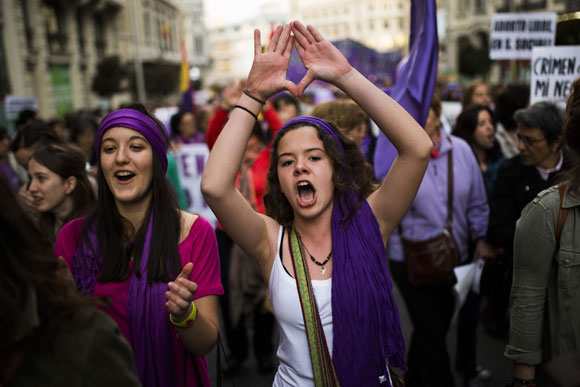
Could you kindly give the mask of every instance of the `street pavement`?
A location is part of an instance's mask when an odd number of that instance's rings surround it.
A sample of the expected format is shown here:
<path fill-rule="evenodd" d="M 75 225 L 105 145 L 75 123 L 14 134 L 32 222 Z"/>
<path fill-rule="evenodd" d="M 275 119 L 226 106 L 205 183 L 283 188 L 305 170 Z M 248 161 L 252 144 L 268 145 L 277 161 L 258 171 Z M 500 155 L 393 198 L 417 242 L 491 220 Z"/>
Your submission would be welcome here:
<path fill-rule="evenodd" d="M 510 362 L 504 358 L 503 354 L 506 342 L 504 339 L 493 338 L 484 332 L 483 325 L 479 324 L 477 340 L 478 344 L 477 352 L 478 358 L 478 363 L 489 369 L 492 375 L 492 379 L 485 384 L 486 387 L 503 387 L 506 381 L 511 375 L 512 367 Z M 222 385 L 225 387 L 264 387 L 271 386 L 274 377 L 274 373 L 266 374 L 260 374 L 257 369 L 257 362 L 251 355 L 239 371 L 233 378 L 224 376 Z M 403 300 L 397 288 L 393 284 L 395 299 L 399 307 L 402 327 L 406 342 L 408 343 L 412 330 L 412 326 Z M 216 348 L 208 356 L 209 369 L 212 382 L 212 386 L 217 386 Z M 451 359 L 455 359 L 456 331 L 455 323 L 451 328 L 447 340 Z M 456 374 L 456 387 L 462 387 L 462 379 Z M 222 353 L 222 363 L 224 363 L 224 357 Z M 274 342 L 277 343 L 277 336 Z"/>

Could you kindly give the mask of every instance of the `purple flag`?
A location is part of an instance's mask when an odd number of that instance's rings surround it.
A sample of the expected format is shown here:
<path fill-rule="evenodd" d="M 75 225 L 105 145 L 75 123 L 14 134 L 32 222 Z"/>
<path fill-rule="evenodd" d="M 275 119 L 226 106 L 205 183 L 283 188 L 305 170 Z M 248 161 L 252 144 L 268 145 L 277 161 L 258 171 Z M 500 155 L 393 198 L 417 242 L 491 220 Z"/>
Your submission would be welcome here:
<path fill-rule="evenodd" d="M 389 52 L 381 53 L 367 47 L 362 44 L 351 39 L 346 39 L 332 42 L 345 57 L 352 66 L 359 71 L 362 75 L 381 86 L 383 81 L 386 77 L 393 79 L 397 64 L 402 58 L 401 50 L 396 50 Z M 291 56 L 287 75 L 287 79 L 297 84 L 306 73 L 306 69 L 303 64 L 295 48 L 294 48 Z M 322 80 L 317 82 L 324 83 Z"/>
<path fill-rule="evenodd" d="M 385 91 L 406 110 L 423 127 L 428 114 L 437 74 L 438 56 L 438 41 L 435 0 L 412 0 L 411 9 L 411 26 L 409 44 L 410 49 L 408 58 L 397 71 L 397 77 L 395 86 Z M 381 131 L 377 141 L 374 159 L 375 175 L 380 180 L 384 179 L 397 154 L 396 149 Z"/>

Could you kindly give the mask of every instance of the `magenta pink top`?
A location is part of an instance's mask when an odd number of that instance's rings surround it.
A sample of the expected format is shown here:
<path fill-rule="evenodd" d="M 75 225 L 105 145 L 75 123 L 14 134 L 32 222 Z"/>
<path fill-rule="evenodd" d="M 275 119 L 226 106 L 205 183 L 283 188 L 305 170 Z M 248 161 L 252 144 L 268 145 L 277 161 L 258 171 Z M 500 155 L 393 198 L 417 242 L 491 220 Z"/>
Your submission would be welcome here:
<path fill-rule="evenodd" d="M 192 261 L 193 269 L 189 279 L 198 285 L 194 300 L 211 295 L 222 295 L 224 291 L 221 283 L 218 250 L 213 228 L 203 217 L 199 217 L 192 226 L 187 236 L 178 246 L 182 267 Z M 96 281 L 93 296 L 110 298 L 110 306 L 105 310 L 116 322 L 123 336 L 131 343 L 131 337 L 129 329 L 127 306 L 127 298 L 129 289 L 130 277 L 124 281 L 103 283 Z M 54 257 L 62 256 L 71 269 L 73 256 L 77 248 L 85 218 L 80 218 L 67 223 L 60 231 L 54 247 Z M 183 383 L 184 348 L 175 333 L 173 342 L 175 365 L 179 383 L 181 387 Z M 205 357 L 194 356 L 197 370 L 188 369 L 194 365 L 188 361 L 186 374 L 198 373 L 203 386 L 210 385 L 209 374 Z M 199 386 L 197 378 L 187 377 L 187 387 Z"/>

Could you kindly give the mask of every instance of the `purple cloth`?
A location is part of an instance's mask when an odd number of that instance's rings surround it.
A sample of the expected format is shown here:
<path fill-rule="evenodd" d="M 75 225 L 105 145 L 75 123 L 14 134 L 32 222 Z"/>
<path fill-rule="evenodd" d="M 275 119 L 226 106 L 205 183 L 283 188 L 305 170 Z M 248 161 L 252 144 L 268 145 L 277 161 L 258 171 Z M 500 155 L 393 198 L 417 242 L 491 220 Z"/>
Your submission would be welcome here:
<path fill-rule="evenodd" d="M 177 386 L 172 345 L 171 326 L 166 311 L 158 307 L 166 302 L 167 283 L 161 282 L 147 283 L 147 265 L 153 228 L 153 213 L 148 219 L 148 225 L 140 265 L 140 277 L 132 273 L 127 300 L 127 307 L 132 346 L 135 357 L 137 371 L 143 385 L 148 387 L 161 386 Z M 99 270 L 102 264 L 102 256 L 96 251 L 97 237 L 93 226 L 87 230 L 92 247 L 81 242 L 73 257 L 71 273 L 76 282 L 78 290 L 85 294 L 93 294 Z"/>
<path fill-rule="evenodd" d="M 379 376 L 387 374 L 386 366 L 387 358 L 390 365 L 406 370 L 404 341 L 400 325 L 399 312 L 393 297 L 384 244 L 377 221 L 366 199 L 362 198 L 360 207 L 356 207 L 362 197 L 352 187 L 343 192 L 335 189 L 331 224 L 332 230 L 333 270 L 332 282 L 333 344 L 333 363 L 341 386 L 379 386 Z M 333 138 L 340 153 L 344 155 L 343 145 L 333 127 L 327 121 L 314 117 L 303 116 L 295 118 L 287 122 L 276 135 L 281 136 L 287 128 L 295 124 L 305 124 L 317 127 L 326 135 Z"/>
<path fill-rule="evenodd" d="M 453 148 L 453 173 L 454 177 L 453 218 L 453 234 L 458 245 L 462 261 L 466 261 L 468 257 L 468 242 L 470 238 L 474 240 L 485 236 L 488 224 L 489 210 L 483 178 L 477 162 L 471 149 L 465 141 L 459 138 L 451 136 Z M 413 204 L 401 222 L 405 238 L 413 240 L 424 240 L 440 234 L 446 225 L 448 213 L 447 206 L 447 159 L 451 145 L 447 137 L 443 135 L 440 148 L 440 157 L 431 159 Z M 388 241 L 389 258 L 396 261 L 403 261 L 403 253 L 398 231 L 396 228 Z"/>
<path fill-rule="evenodd" d="M 185 144 L 205 144 L 205 135 L 204 133 L 200 131 L 196 131 L 191 137 L 186 138 L 178 134 L 174 137 L 176 141 Z"/>
<path fill-rule="evenodd" d="M 402 57 L 401 50 L 397 50 L 384 53 L 380 53 L 353 40 L 348 39 L 331 42 L 345 57 L 351 66 L 372 82 L 378 84 L 382 84 L 386 78 L 393 78 L 396 66 Z M 293 48 L 287 73 L 287 79 L 297 84 L 306 73 L 306 69 L 301 60 L 295 48 Z M 315 81 L 315 84 L 328 85 L 323 81 Z M 314 102 L 319 104 L 319 101 Z"/>
<path fill-rule="evenodd" d="M 17 176 L 14 172 L 8 160 L 9 159 L 6 160 L 0 164 L 0 174 L 2 174 L 6 179 L 14 192 L 18 192 L 20 188 L 20 182 Z"/>
<path fill-rule="evenodd" d="M 397 72 L 398 78 L 394 87 L 385 91 L 405 109 L 423 127 L 428 114 L 437 74 L 438 56 L 438 41 L 436 15 L 436 0 L 412 0 L 411 7 L 411 30 L 409 42 L 410 46 L 410 51 L 408 59 Z M 397 153 L 394 147 L 381 131 L 377 140 L 374 160 L 375 174 L 378 179 L 383 180 Z"/>
<path fill-rule="evenodd" d="M 166 172 L 168 163 L 166 154 L 167 152 L 167 144 L 163 134 L 155 121 L 145 114 L 133 109 L 120 109 L 109 114 L 102 119 L 95 137 L 94 153 L 99 159 L 102 138 L 106 131 L 114 127 L 122 127 L 135 130 L 142 134 L 147 140 L 160 160 L 164 171 Z"/>

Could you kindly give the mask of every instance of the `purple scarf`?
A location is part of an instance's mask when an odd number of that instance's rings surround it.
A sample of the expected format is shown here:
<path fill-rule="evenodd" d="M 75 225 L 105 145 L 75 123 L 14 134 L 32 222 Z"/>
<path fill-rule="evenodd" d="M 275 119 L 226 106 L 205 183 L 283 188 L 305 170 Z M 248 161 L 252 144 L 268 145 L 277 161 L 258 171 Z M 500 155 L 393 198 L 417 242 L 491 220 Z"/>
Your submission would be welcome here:
<path fill-rule="evenodd" d="M 132 345 L 138 373 L 143 386 L 177 386 L 172 343 L 173 330 L 170 324 L 167 311 L 164 306 L 166 299 L 167 284 L 162 282 L 154 282 L 150 285 L 147 284 L 147 265 L 153 225 L 153 213 L 148 219 L 148 225 L 140 265 L 140 277 L 136 276 L 134 272 L 131 276 L 127 300 L 127 311 Z M 93 295 L 95 286 L 102 263 L 102 257 L 98 247 L 95 223 L 87 228 L 89 246 L 82 240 L 74 254 L 72 262 L 71 272 L 79 291 L 84 294 Z"/>
<path fill-rule="evenodd" d="M 387 358 L 390 366 L 406 370 L 404 340 L 401 329 L 398 309 L 393 297 L 391 280 L 388 273 L 386 253 L 378 223 L 366 199 L 362 200 L 360 207 L 355 208 L 361 197 L 352 187 L 343 192 L 335 190 L 331 224 L 332 230 L 333 271 L 332 279 L 333 347 L 333 363 L 341 386 L 380 386 L 379 377 L 387 374 Z M 333 126 L 326 121 L 315 117 L 304 116 L 295 118 L 287 122 L 276 135 L 281 136 L 287 128 L 296 124 L 305 124 L 319 128 L 324 134 L 333 138 L 339 151 L 344 156 L 344 148 Z M 352 172 L 347 172 L 347 179 L 351 176 Z"/>

